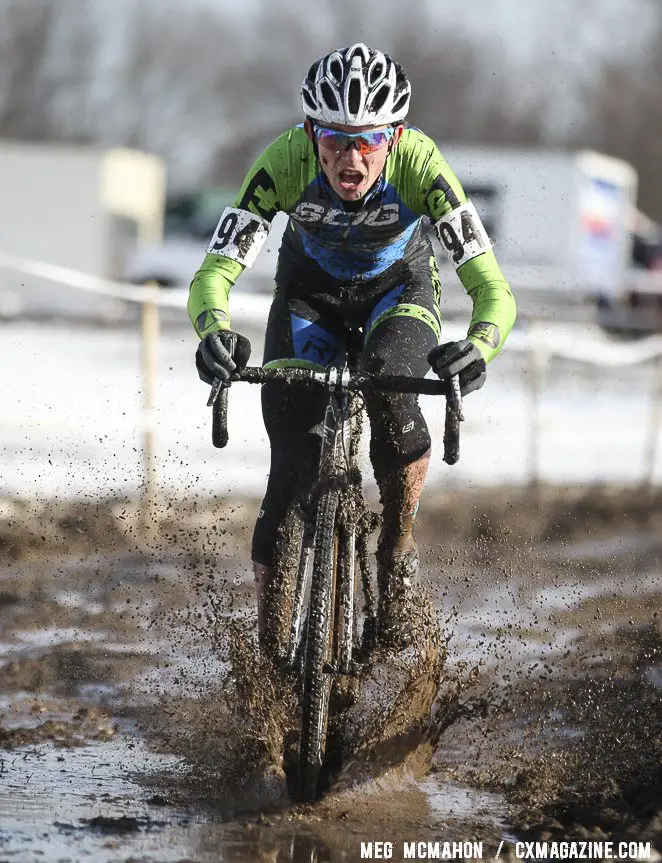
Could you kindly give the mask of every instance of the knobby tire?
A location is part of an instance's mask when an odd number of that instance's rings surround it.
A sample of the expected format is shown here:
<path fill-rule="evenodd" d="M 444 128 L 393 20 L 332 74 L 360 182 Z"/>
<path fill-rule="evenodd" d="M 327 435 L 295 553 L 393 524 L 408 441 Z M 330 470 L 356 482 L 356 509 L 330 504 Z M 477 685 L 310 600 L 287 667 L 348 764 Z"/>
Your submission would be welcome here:
<path fill-rule="evenodd" d="M 332 676 L 324 670 L 324 664 L 332 662 L 332 630 L 334 610 L 334 595 L 338 548 L 336 537 L 336 518 L 339 502 L 339 492 L 331 489 L 320 498 L 317 510 L 314 556 L 304 665 L 300 748 L 299 753 L 299 794 L 301 802 L 314 802 L 318 796 L 321 771 L 324 763 L 326 749 L 329 705 Z"/>

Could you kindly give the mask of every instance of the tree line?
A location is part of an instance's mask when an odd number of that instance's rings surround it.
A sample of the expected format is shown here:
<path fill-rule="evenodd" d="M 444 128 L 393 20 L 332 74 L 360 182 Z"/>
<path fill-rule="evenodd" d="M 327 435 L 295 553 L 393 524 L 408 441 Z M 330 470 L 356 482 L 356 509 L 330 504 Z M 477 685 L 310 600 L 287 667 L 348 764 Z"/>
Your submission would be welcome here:
<path fill-rule="evenodd" d="M 239 14 L 237 6 L 209 0 L 45 0 L 0 0 L 0 137 L 129 146 L 157 152 L 167 160 L 174 191 L 209 183 L 237 184 L 258 150 L 288 125 L 301 119 L 299 86 L 310 61 L 331 49 L 360 39 L 388 51 L 403 64 L 413 84 L 412 120 L 440 142 L 466 142 L 525 147 L 591 147 L 629 160 L 639 170 L 641 208 L 662 220 L 662 174 L 659 170 L 662 121 L 662 8 L 645 0 L 631 0 L 632 16 L 645 9 L 648 15 L 645 38 L 637 51 L 608 51 L 587 61 L 587 33 L 593 17 L 621 0 L 587 0 L 568 9 L 566 29 L 541 38 L 539 54 L 518 64 L 510 59 L 501 41 L 463 31 L 440 14 L 441 5 L 418 0 L 365 0 L 359 5 L 320 0 L 313 6 L 298 0 L 276 4 L 255 2 Z"/>

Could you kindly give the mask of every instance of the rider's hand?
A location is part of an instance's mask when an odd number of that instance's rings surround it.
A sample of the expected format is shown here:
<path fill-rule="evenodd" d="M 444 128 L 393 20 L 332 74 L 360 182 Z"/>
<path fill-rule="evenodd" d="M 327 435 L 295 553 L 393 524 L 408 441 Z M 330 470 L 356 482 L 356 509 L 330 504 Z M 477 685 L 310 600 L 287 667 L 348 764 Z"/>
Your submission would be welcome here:
<path fill-rule="evenodd" d="M 486 363 L 480 351 L 472 341 L 466 339 L 461 341 L 445 343 L 431 350 L 427 358 L 433 370 L 441 380 L 448 379 L 459 374 L 460 388 L 463 396 L 480 388 L 484 384 L 486 377 Z"/>
<path fill-rule="evenodd" d="M 224 383 L 228 383 L 232 374 L 241 371 L 247 364 L 250 357 L 251 347 L 249 340 L 243 336 L 230 330 L 225 330 L 209 334 L 202 339 L 196 351 L 195 361 L 199 376 L 205 383 L 212 384 L 216 377 Z"/>

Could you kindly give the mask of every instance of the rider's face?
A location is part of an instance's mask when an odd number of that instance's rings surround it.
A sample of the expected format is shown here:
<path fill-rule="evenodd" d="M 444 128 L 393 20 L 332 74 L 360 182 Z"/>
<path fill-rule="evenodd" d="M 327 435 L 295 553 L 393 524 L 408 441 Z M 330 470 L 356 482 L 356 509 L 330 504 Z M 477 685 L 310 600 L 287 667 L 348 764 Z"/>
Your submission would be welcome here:
<path fill-rule="evenodd" d="M 332 139 L 321 138 L 318 142 L 319 158 L 328 181 L 335 193 L 343 200 L 354 201 L 361 199 L 369 190 L 383 171 L 388 154 L 400 139 L 404 127 L 400 125 L 395 128 L 394 133 L 390 140 L 372 152 L 361 154 L 358 146 L 351 144 L 345 149 L 337 150 L 337 146 Z M 353 126 L 338 124 L 325 124 L 325 128 L 330 128 L 350 133 L 391 128 L 387 126 Z M 311 139 L 314 135 L 312 124 L 306 120 L 306 130 Z"/>

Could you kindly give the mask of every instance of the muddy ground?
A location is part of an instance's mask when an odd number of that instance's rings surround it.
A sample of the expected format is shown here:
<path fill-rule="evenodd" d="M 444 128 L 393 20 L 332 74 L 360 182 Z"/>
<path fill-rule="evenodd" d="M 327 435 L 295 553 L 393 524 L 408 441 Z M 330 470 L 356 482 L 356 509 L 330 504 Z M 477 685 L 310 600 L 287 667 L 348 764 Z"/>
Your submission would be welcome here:
<path fill-rule="evenodd" d="M 169 502 L 154 513 L 146 531 L 132 502 L 0 502 L 0 860 L 340 861 L 360 859 L 360 841 L 394 841 L 396 861 L 404 841 L 455 839 L 484 841 L 486 858 L 506 839 L 502 857 L 512 855 L 516 838 L 635 839 L 662 853 L 662 499 L 639 489 L 547 489 L 428 494 L 417 525 L 424 583 L 430 591 L 448 642 L 442 681 L 429 731 L 349 762 L 326 798 L 313 808 L 290 804 L 277 744 L 291 720 L 286 694 L 270 683 L 247 636 L 233 642 L 233 619 L 250 632 L 254 622 L 248 547 L 256 501 L 193 499 Z"/>

